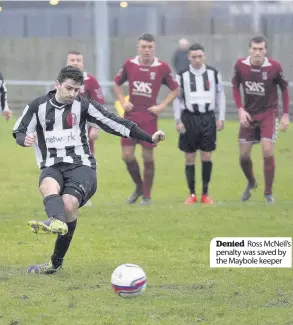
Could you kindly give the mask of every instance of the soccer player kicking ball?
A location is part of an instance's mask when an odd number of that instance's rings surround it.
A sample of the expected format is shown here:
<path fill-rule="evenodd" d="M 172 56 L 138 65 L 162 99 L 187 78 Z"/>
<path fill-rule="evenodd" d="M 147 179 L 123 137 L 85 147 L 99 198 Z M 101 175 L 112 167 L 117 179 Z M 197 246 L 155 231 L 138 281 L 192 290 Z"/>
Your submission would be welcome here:
<path fill-rule="evenodd" d="M 257 188 L 257 183 L 253 171 L 251 156 L 252 145 L 261 141 L 263 151 L 264 169 L 264 179 L 265 183 L 264 196 L 267 203 L 274 203 L 274 199 L 272 190 L 275 170 L 274 151 L 274 145 L 277 137 L 278 119 L 278 103 L 277 86 L 279 86 L 282 92 L 283 112 L 281 123 L 281 131 L 287 131 L 289 124 L 289 102 L 288 83 L 284 78 L 282 68 L 279 62 L 267 58 L 267 40 L 261 36 L 257 36 L 252 38 L 249 44 L 249 57 L 238 59 L 234 68 L 234 74 L 232 79 L 234 100 L 238 108 L 240 124 L 239 137 L 240 164 L 248 183 L 242 195 L 242 201 L 247 201 L 251 195 L 251 190 Z M 244 106 L 241 100 L 240 85 L 242 85 L 244 94 Z"/>
<path fill-rule="evenodd" d="M 34 233 L 52 233 L 58 235 L 53 253 L 50 260 L 44 263 L 31 265 L 28 269 L 28 273 L 36 273 L 49 274 L 54 273 L 62 267 L 64 257 L 69 248 L 77 223 L 77 211 L 95 194 L 97 186 L 96 169 L 96 160 L 90 151 L 88 135 L 88 123 L 113 135 L 154 143 L 164 140 L 165 135 L 162 131 L 158 131 L 151 135 L 145 132 L 134 123 L 109 112 L 100 104 L 94 100 L 90 100 L 78 94 L 84 80 L 84 76 L 80 69 L 68 65 L 60 71 L 55 86 L 56 90 L 35 99 L 26 107 L 14 126 L 13 135 L 16 139 L 17 144 L 24 147 L 34 147 L 38 165 L 41 170 L 39 186 L 43 199 L 44 207 L 49 219 L 45 221 L 32 220 L 28 223 Z"/>

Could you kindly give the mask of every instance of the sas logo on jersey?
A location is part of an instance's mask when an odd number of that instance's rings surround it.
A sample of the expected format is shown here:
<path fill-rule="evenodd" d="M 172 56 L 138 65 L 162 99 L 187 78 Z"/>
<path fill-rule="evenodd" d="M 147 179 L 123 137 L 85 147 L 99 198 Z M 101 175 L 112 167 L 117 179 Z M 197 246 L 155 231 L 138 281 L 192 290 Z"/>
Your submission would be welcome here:
<path fill-rule="evenodd" d="M 150 79 L 153 80 L 155 79 L 156 73 L 154 72 L 150 72 Z"/>
<path fill-rule="evenodd" d="M 134 95 L 147 97 L 151 98 L 152 96 L 152 85 L 153 84 L 140 81 L 134 81 L 133 83 L 133 87 L 132 94 Z"/>
<path fill-rule="evenodd" d="M 260 82 L 250 81 L 246 81 L 245 84 L 245 90 L 246 94 L 252 95 L 265 96 L 265 87 L 264 83 Z"/>

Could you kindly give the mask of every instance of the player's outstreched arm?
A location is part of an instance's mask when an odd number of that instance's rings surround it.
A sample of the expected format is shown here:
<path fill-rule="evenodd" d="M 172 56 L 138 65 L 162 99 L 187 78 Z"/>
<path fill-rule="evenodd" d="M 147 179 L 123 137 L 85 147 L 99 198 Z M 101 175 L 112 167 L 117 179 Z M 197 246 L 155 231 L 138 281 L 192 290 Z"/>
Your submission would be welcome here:
<path fill-rule="evenodd" d="M 0 99 L 1 111 L 5 111 L 3 110 L 8 109 L 7 94 L 7 90 L 4 79 L 2 73 L 0 73 Z"/>
<path fill-rule="evenodd" d="M 13 128 L 13 135 L 16 140 L 16 143 L 20 145 L 21 146 L 26 146 L 25 143 L 25 139 L 27 135 L 32 134 L 36 131 L 37 120 L 36 115 L 36 106 L 34 102 L 30 103 L 32 104 L 27 105 L 23 111 L 22 115 L 19 118 L 15 124 Z"/>
<path fill-rule="evenodd" d="M 232 85 L 233 97 L 235 103 L 238 109 L 243 108 L 243 106 L 241 98 L 240 88 L 241 80 L 240 73 L 239 71 L 237 62 L 235 63 L 232 81 Z"/>
<path fill-rule="evenodd" d="M 217 82 L 216 87 L 216 106 L 219 111 L 219 115 L 218 120 L 223 121 L 225 120 L 226 110 L 226 99 L 223 82 L 221 74 L 219 72 L 215 72 L 217 73 L 217 79 L 216 77 Z"/>
<path fill-rule="evenodd" d="M 277 73 L 275 79 L 276 84 L 278 84 L 281 90 L 282 94 L 283 112 L 283 114 L 288 114 L 289 112 L 289 98 L 288 83 L 285 79 L 284 77 L 282 68 L 280 64 L 278 64 L 277 71 Z"/>
<path fill-rule="evenodd" d="M 173 102 L 173 109 L 174 117 L 176 124 L 177 124 L 181 123 L 181 119 L 182 107 L 184 104 L 183 102 L 184 98 L 184 92 L 182 79 L 182 75 L 178 75 L 177 73 L 176 78 L 177 82 L 179 86 L 179 94 L 175 99 Z"/>
<path fill-rule="evenodd" d="M 152 139 L 152 135 L 145 132 L 141 129 L 133 122 L 126 119 L 120 117 L 115 114 L 108 111 L 103 106 L 98 103 L 94 101 L 90 101 L 88 109 L 87 117 L 87 121 L 89 125 L 100 128 L 106 132 L 118 136 L 128 138 L 134 138 L 146 142 L 153 143 Z"/>
<path fill-rule="evenodd" d="M 104 99 L 102 91 L 99 83 L 96 78 L 92 77 L 90 81 L 90 87 L 89 92 L 90 98 L 98 102 L 103 105 L 104 103 Z"/>

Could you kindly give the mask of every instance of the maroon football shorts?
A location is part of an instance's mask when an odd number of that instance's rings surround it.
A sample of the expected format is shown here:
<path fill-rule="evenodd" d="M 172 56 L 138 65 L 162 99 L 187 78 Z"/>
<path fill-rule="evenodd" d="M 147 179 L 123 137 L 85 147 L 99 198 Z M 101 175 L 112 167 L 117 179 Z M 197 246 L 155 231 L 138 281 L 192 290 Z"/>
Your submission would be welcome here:
<path fill-rule="evenodd" d="M 124 118 L 128 119 L 132 121 L 138 125 L 141 129 L 148 133 L 152 135 L 154 133 L 158 130 L 157 125 L 157 116 L 151 113 L 147 112 L 131 112 L 131 114 L 125 114 Z M 121 146 L 133 146 L 139 143 L 142 147 L 147 148 L 151 148 L 156 147 L 156 144 L 153 144 L 146 142 L 134 139 L 128 138 L 122 138 L 121 141 Z"/>
<path fill-rule="evenodd" d="M 274 144 L 277 138 L 278 124 L 278 119 L 277 110 L 270 109 L 263 112 L 255 114 L 256 115 L 251 115 L 252 120 L 249 127 L 247 127 L 240 125 L 239 134 L 239 143 L 248 142 L 259 143 L 261 139 L 266 139 L 271 140 Z"/>

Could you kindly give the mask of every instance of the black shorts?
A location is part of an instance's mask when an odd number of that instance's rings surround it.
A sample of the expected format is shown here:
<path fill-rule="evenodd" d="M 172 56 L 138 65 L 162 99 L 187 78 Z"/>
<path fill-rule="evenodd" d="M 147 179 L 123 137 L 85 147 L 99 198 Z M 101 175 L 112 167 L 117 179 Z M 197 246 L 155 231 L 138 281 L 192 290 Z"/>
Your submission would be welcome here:
<path fill-rule="evenodd" d="M 47 177 L 51 177 L 57 181 L 61 188 L 60 195 L 67 194 L 71 195 L 77 198 L 79 202 L 81 207 L 94 195 L 97 189 L 97 183 L 96 170 L 90 167 L 82 165 L 77 165 L 66 163 L 60 163 L 53 166 L 44 168 L 41 173 L 39 180 L 39 186 L 43 179 Z"/>
<path fill-rule="evenodd" d="M 184 152 L 189 153 L 195 152 L 199 150 L 206 152 L 210 152 L 216 150 L 216 137 L 217 133 L 216 128 L 216 120 L 215 115 L 213 111 L 205 113 L 194 113 L 184 110 L 181 116 L 181 120 L 185 127 L 186 132 L 184 134 L 180 134 L 179 139 L 179 149 Z"/>

